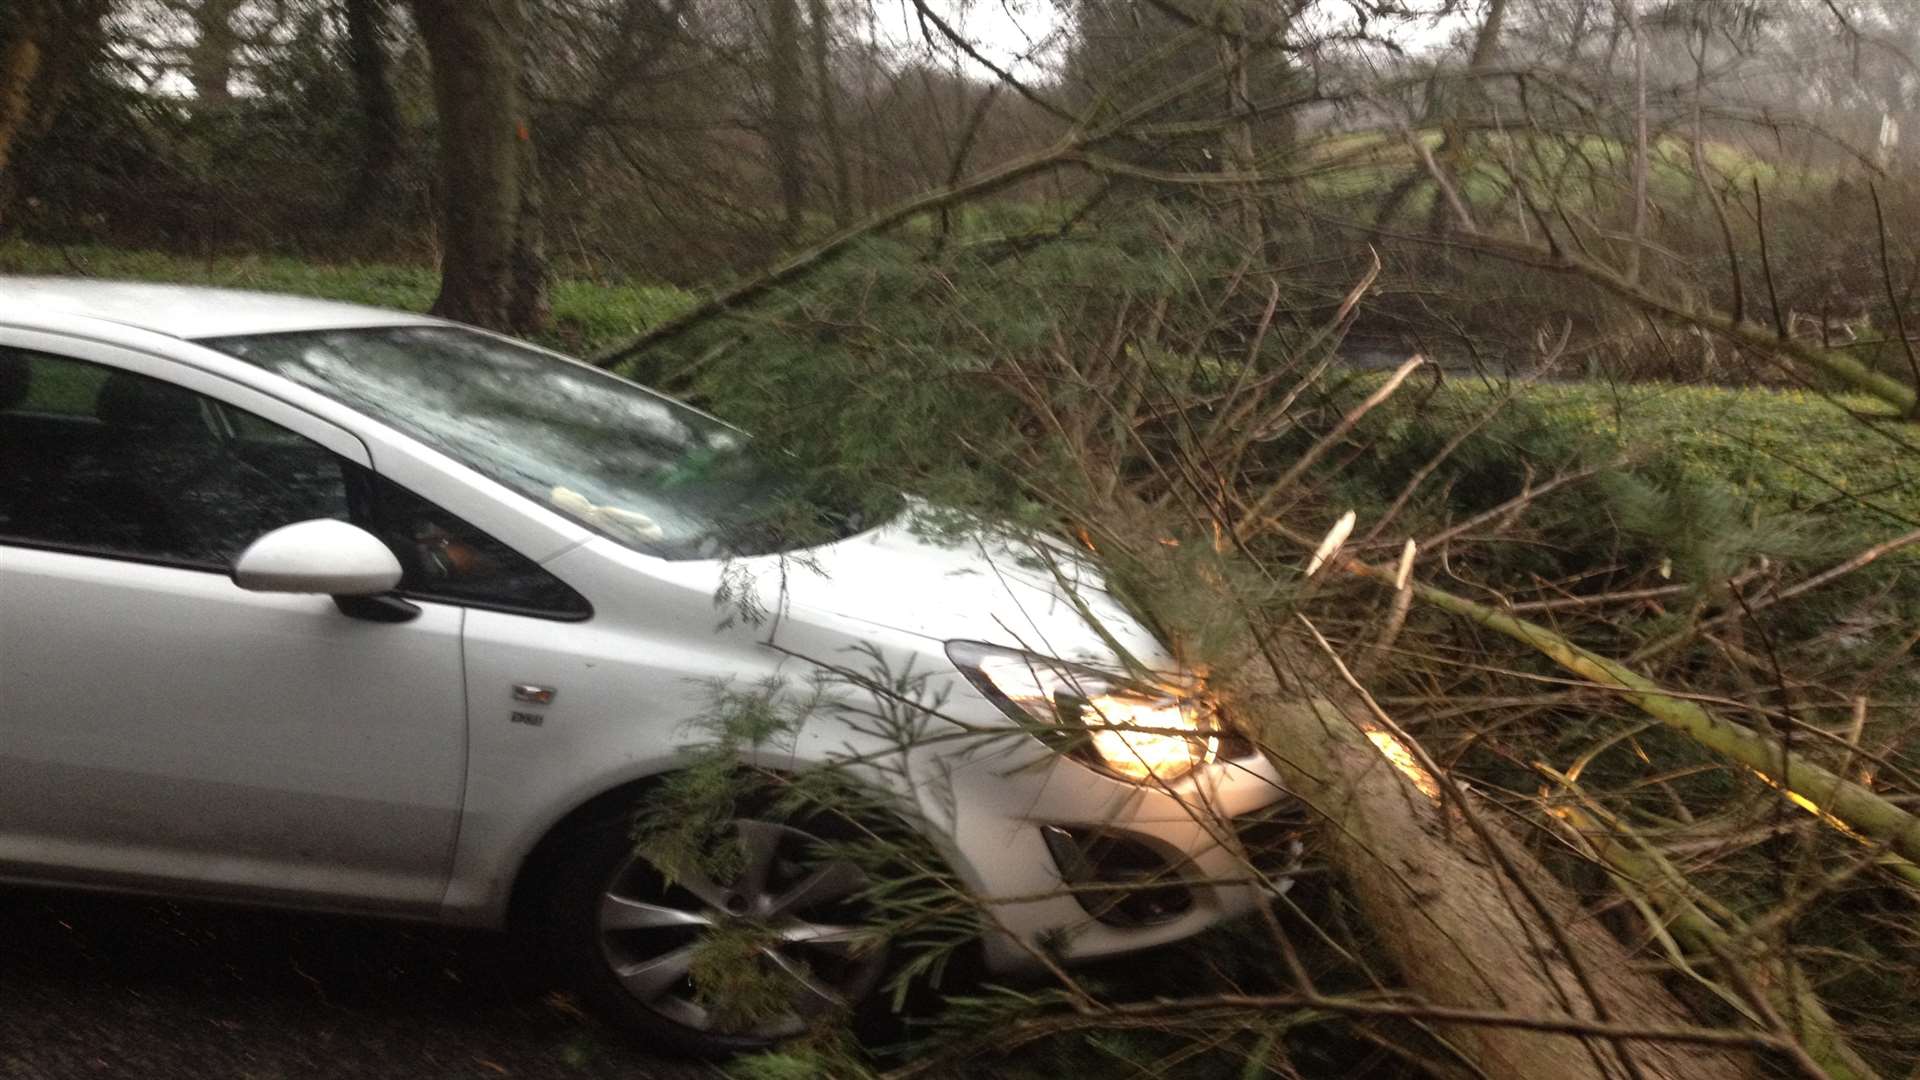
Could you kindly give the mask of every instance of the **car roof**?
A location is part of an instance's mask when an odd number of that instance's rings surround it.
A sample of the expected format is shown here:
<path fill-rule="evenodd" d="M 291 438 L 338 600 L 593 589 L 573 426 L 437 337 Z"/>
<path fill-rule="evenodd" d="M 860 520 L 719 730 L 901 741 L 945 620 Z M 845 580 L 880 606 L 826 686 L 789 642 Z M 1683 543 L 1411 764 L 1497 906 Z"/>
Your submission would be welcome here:
<path fill-rule="evenodd" d="M 370 326 L 438 324 L 438 319 L 380 308 L 255 291 L 188 285 L 143 283 L 76 278 L 0 276 L 0 321 L 32 327 L 35 314 L 51 312 L 97 319 L 188 340 L 239 335 Z"/>

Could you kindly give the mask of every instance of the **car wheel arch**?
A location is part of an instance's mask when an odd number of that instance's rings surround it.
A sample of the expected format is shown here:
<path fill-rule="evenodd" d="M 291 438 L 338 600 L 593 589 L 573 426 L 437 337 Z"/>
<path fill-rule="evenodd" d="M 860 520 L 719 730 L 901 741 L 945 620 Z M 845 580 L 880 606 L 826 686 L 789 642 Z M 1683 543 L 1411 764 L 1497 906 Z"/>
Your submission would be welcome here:
<path fill-rule="evenodd" d="M 512 865 L 516 867 L 506 898 L 505 925 L 509 930 L 525 929 L 539 912 L 548 873 L 560 857 L 565 839 L 590 823 L 631 810 L 638 800 L 684 767 L 684 760 L 669 757 L 648 771 L 618 778 L 602 777 L 605 786 L 552 817 Z M 742 755 L 742 765 L 774 772 L 795 772 L 819 765 L 787 754 L 751 754 Z"/>
<path fill-rule="evenodd" d="M 506 911 L 507 927 L 513 930 L 525 929 L 537 921 L 553 867 L 561 857 L 563 842 L 585 824 L 629 809 L 649 790 L 657 786 L 676 770 L 669 768 L 625 780 L 577 804 L 549 824 L 520 860 L 509 892 Z"/>

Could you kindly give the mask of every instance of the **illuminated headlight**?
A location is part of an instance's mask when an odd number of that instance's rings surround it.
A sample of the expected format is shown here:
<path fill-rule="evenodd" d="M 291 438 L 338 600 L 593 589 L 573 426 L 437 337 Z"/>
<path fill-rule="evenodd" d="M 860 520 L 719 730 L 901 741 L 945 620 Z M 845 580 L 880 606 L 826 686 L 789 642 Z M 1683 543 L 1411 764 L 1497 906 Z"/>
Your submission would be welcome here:
<path fill-rule="evenodd" d="M 1215 757 L 1219 747 L 1216 718 L 1211 706 L 1189 688 L 1148 684 L 1111 672 L 1024 652 L 970 641 L 949 641 L 946 653 L 966 677 L 1014 720 L 1042 723 L 1062 735 L 1075 752 L 1108 771 L 1132 781 L 1174 780 Z"/>

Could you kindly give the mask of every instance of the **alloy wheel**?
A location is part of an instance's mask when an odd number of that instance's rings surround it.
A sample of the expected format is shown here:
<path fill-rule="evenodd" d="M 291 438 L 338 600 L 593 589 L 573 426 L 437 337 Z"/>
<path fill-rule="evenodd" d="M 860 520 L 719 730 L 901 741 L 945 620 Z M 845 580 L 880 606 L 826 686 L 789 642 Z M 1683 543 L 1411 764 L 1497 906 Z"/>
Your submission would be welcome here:
<path fill-rule="evenodd" d="M 794 826 L 753 819 L 732 822 L 732 841 L 737 847 L 739 871 L 723 882 L 699 867 L 681 868 L 670 876 L 636 854 L 617 868 L 601 898 L 598 922 L 602 953 L 617 981 L 641 1004 L 665 1019 L 700 1032 L 772 1041 L 799 1034 L 817 1017 L 852 1008 L 876 987 L 885 967 L 885 950 L 874 945 L 855 898 L 867 886 L 867 874 L 851 861 L 818 858 L 820 839 Z M 703 938 L 722 928 L 746 930 L 757 964 L 786 990 L 784 1003 L 742 1022 L 708 1006 L 690 974 Z"/>

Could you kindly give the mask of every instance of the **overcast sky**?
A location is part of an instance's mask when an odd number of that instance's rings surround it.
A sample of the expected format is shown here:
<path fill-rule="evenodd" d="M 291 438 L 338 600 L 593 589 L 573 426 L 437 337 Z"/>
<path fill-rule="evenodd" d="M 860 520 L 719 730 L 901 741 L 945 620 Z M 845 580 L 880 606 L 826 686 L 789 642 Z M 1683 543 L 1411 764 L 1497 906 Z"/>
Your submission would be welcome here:
<path fill-rule="evenodd" d="M 937 0 L 928 7 L 942 12 L 949 23 L 995 63 L 1021 74 L 1030 74 L 1049 63 L 1045 53 L 1050 46 L 1057 49 L 1059 32 L 1063 21 L 1057 0 Z M 903 0 L 881 19 L 880 32 L 884 38 L 902 45 L 918 45 L 924 40 L 910 1 Z"/>
<path fill-rule="evenodd" d="M 985 55 L 1018 74 L 1030 75 L 1047 66 L 1060 50 L 1064 4 L 1057 0 L 933 0 L 929 7 L 945 13 L 944 17 Z M 1471 20 L 1458 15 L 1442 19 L 1416 19 L 1393 30 L 1403 47 L 1416 51 L 1443 43 L 1450 34 Z M 880 32 L 884 38 L 902 45 L 918 45 L 923 39 L 909 0 L 900 0 L 881 20 Z M 1445 0 L 1409 0 L 1409 8 L 1440 7 Z"/>
<path fill-rule="evenodd" d="M 1031 78 L 1042 74 L 1056 62 L 1064 46 L 1065 0 L 930 0 L 929 5 L 983 54 L 1018 76 Z M 910 0 L 875 3 L 876 29 L 882 40 L 903 51 L 922 48 L 926 42 Z M 1442 42 L 1447 35 L 1467 21 L 1459 16 L 1437 23 L 1421 19 L 1400 28 L 1398 34 L 1404 46 L 1415 50 Z M 173 71 L 162 77 L 155 90 L 186 96 L 192 92 L 183 75 Z M 161 39 L 191 32 L 188 24 L 183 19 L 165 26 L 147 26 L 149 33 Z M 975 77 L 991 79 L 991 73 L 967 59 L 962 64 Z M 1441 4 L 1445 0 L 1407 0 L 1410 7 Z M 942 57 L 952 56 L 944 41 L 937 44 Z"/>

